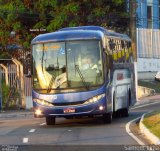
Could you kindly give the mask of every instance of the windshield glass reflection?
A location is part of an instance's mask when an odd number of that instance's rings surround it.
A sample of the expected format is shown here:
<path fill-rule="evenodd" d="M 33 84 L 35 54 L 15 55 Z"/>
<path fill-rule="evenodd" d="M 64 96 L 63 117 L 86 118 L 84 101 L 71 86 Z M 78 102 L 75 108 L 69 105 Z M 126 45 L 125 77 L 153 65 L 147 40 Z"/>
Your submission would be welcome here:
<path fill-rule="evenodd" d="M 75 88 L 85 87 L 88 88 L 94 86 L 99 85 L 103 83 L 103 75 L 102 64 L 101 51 L 100 42 L 95 40 L 94 41 L 90 40 L 91 41 L 75 41 L 63 42 L 51 43 L 39 44 L 33 45 L 33 68 L 34 66 L 33 75 L 33 84 L 35 89 L 46 89 L 48 93 L 49 92 L 54 89 Z"/>

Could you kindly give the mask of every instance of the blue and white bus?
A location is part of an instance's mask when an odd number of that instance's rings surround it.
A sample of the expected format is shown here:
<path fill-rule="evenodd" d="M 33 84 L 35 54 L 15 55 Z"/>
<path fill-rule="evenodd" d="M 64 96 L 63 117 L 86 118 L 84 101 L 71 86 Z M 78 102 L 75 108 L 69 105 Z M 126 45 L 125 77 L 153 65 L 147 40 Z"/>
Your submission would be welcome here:
<path fill-rule="evenodd" d="M 46 117 L 46 125 L 54 125 L 56 122 L 56 118 L 63 117 L 67 119 L 71 118 L 101 115 L 104 122 L 107 123 L 111 123 L 113 115 L 129 116 L 129 107 L 133 105 L 136 101 L 135 80 L 135 73 L 130 38 L 126 35 L 117 33 L 98 26 L 81 26 L 79 27 L 64 28 L 54 32 L 40 35 L 34 38 L 31 43 L 32 45 L 32 79 L 33 89 L 32 93 L 34 110 L 35 117 Z"/>

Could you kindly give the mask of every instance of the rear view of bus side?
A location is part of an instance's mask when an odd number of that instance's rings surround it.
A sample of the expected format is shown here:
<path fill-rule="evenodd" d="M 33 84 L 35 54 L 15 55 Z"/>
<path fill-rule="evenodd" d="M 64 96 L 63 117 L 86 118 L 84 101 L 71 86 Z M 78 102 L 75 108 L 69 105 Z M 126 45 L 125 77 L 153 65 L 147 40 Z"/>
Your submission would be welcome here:
<path fill-rule="evenodd" d="M 131 42 L 130 38 L 126 35 L 117 33 L 98 26 L 79 26 L 81 27 L 64 28 L 52 33 L 43 34 L 36 37 L 32 40 L 32 81 L 33 87 L 32 94 L 35 117 L 46 117 L 46 125 L 54 125 L 56 122 L 56 118 L 63 117 L 67 119 L 71 118 L 91 116 L 102 116 L 104 123 L 111 123 L 113 115 L 125 117 L 129 115 L 129 107 L 135 104 L 136 100 L 135 80 L 135 73 L 134 60 L 132 55 Z"/>

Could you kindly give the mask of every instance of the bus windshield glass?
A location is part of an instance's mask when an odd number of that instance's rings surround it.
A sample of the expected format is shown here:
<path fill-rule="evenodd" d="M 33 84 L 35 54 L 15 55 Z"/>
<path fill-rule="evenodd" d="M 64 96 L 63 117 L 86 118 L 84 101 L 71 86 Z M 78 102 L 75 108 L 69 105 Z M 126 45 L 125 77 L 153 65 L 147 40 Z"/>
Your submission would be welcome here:
<path fill-rule="evenodd" d="M 48 94 L 52 92 L 52 90 L 80 88 L 89 88 L 100 85 L 103 83 L 103 73 L 101 51 L 101 46 L 100 41 L 96 40 L 87 40 L 83 41 L 77 41 L 55 42 L 35 44 L 34 44 L 32 48 L 33 60 L 33 87 L 36 89 L 43 89 L 47 90 Z"/>

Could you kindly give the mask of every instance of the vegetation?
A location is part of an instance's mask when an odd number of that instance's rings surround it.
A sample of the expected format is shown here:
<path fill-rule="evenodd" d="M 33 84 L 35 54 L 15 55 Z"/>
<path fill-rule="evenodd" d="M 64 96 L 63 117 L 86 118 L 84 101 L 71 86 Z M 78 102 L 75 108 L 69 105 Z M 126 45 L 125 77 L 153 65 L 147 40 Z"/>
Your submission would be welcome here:
<path fill-rule="evenodd" d="M 160 110 L 156 111 L 155 111 L 146 115 L 144 118 L 143 123 L 151 132 L 159 138 L 160 138 Z"/>
<path fill-rule="evenodd" d="M 0 48 L 2 52 L 6 51 L 7 47 L 5 47 L 9 44 L 17 43 L 25 48 L 29 48 L 31 39 L 38 34 L 46 32 L 51 32 L 63 27 L 72 26 L 95 25 L 99 25 L 113 29 L 119 30 L 122 32 L 128 29 L 127 25 L 129 20 L 128 19 L 128 15 L 126 12 L 126 0 L 83 0 L 79 1 L 75 0 L 13 0 L 0 0 Z M 11 31 L 15 31 L 16 35 L 11 35 Z"/>
<path fill-rule="evenodd" d="M 15 87 L 12 87 L 12 88 L 7 85 L 6 84 L 4 79 L 0 82 L 2 82 L 2 108 L 5 108 L 7 103 L 10 90 L 12 89 L 13 92 L 12 97 L 12 99 L 11 97 L 8 103 L 7 109 L 13 109 L 14 108 L 15 109 L 19 107 L 17 103 L 20 103 L 16 101 L 18 100 L 16 99 L 20 100 L 20 95 L 18 91 Z"/>

